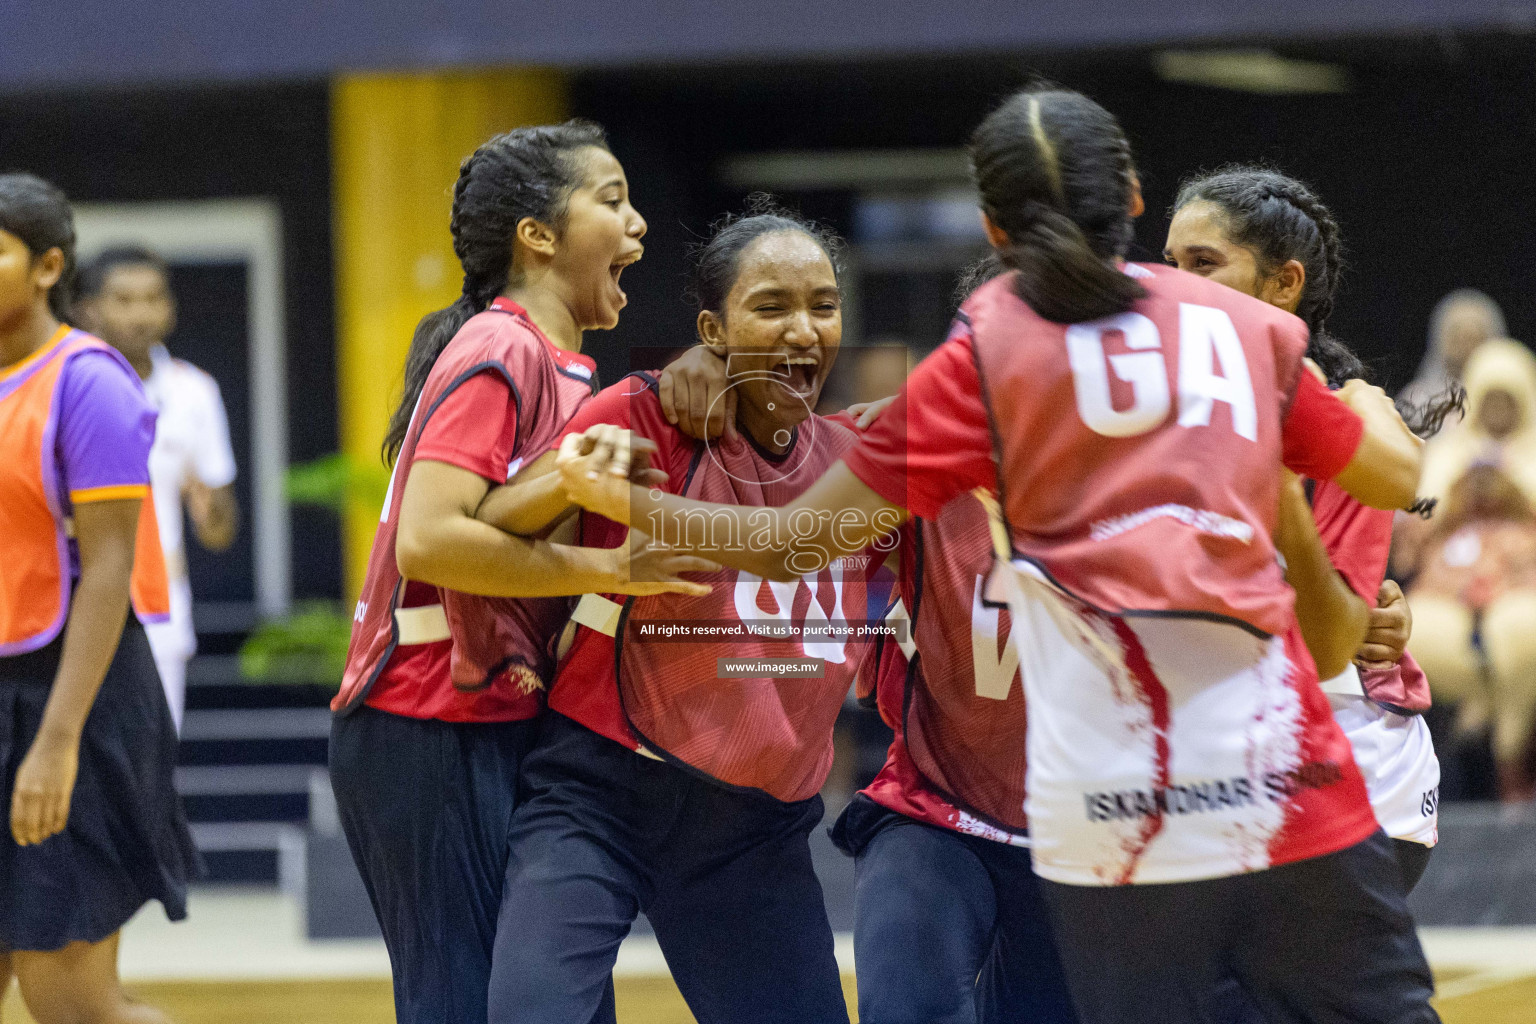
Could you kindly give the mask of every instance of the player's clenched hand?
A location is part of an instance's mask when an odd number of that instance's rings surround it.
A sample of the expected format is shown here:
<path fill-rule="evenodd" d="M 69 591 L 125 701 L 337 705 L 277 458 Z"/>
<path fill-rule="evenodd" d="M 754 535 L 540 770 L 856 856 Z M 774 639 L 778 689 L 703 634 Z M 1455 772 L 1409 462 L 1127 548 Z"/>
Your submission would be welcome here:
<path fill-rule="evenodd" d="M 1411 611 L 1401 590 L 1395 581 L 1385 580 L 1378 593 L 1378 606 L 1370 611 L 1367 632 L 1361 647 L 1354 658 L 1360 668 L 1368 670 L 1389 668 L 1401 658 L 1411 635 L 1412 621 Z"/>
<path fill-rule="evenodd" d="M 668 476 L 665 472 L 652 466 L 652 458 L 659 448 L 652 440 L 634 435 L 628 430 L 609 424 L 596 424 L 583 433 L 566 438 L 561 447 L 561 453 L 586 459 L 586 471 L 590 474 L 606 474 L 645 486 L 658 486 L 666 481 Z"/>
<path fill-rule="evenodd" d="M 580 456 L 588 459 L 587 468 L 590 473 L 607 473 L 616 477 L 625 478 L 629 476 L 632 453 L 639 451 L 650 453 L 657 450 L 655 444 L 647 439 L 634 437 L 629 430 L 610 424 L 595 424 L 581 434 L 567 437 L 560 448 L 563 456 L 569 448 Z"/>
<path fill-rule="evenodd" d="M 68 818 L 78 767 L 78 737 L 53 739 L 40 732 L 18 768 L 11 803 L 11 831 L 16 842 L 23 846 L 40 843 L 64 829 Z"/>
<path fill-rule="evenodd" d="M 569 435 L 562 442 L 556 458 L 556 467 L 569 500 L 580 507 L 618 522 L 627 524 L 632 453 L 637 449 L 646 453 L 647 463 L 640 473 L 657 472 L 648 470 L 648 456 L 657 449 L 648 439 L 632 437 L 629 431 L 609 425 L 599 424 L 578 435 Z"/>
<path fill-rule="evenodd" d="M 1414 442 L 1416 447 L 1421 447 L 1423 442 L 1408 429 L 1396 407 L 1394 400 L 1381 388 L 1359 379 L 1351 379 L 1335 392 L 1336 396 L 1370 424 L 1374 422 L 1389 422 Z"/>
<path fill-rule="evenodd" d="M 623 560 L 616 573 L 617 578 L 616 593 L 644 596 L 665 593 L 676 593 L 705 597 L 710 591 L 710 585 L 682 579 L 682 573 L 711 573 L 720 571 L 720 564 L 701 557 L 682 553 L 659 544 L 643 533 L 631 529 L 626 545 L 615 553 Z"/>

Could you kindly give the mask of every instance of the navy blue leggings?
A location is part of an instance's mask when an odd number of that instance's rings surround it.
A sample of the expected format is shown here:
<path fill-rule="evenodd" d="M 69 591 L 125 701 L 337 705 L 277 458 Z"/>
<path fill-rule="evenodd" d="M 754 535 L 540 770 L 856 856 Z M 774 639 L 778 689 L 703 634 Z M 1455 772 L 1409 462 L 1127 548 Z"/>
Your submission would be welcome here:
<path fill-rule="evenodd" d="M 848 1017 L 821 888 L 812 867 L 808 837 L 824 812 L 819 797 L 788 805 L 761 793 L 731 789 L 680 767 L 641 756 L 555 713 L 548 713 L 537 745 L 523 762 L 521 795 L 512 819 L 509 856 L 490 979 L 491 1024 L 586 1024 L 600 1009 L 619 946 L 640 911 L 647 914 L 674 979 L 699 1024 L 847 1024 Z"/>
<path fill-rule="evenodd" d="M 329 767 L 341 822 L 381 927 L 391 960 L 397 1024 L 483 1024 L 507 850 L 507 830 L 515 800 L 518 766 L 535 735 L 536 722 L 458 723 L 410 718 L 363 706 L 333 720 Z M 590 1020 L 611 1023 L 615 1019 L 611 988 Z"/>
<path fill-rule="evenodd" d="M 856 858 L 855 943 L 861 1024 L 1004 1024 L 1075 1024 L 1076 1019 L 1028 850 L 919 823 L 860 796 L 849 805 L 834 830 L 834 840 Z"/>

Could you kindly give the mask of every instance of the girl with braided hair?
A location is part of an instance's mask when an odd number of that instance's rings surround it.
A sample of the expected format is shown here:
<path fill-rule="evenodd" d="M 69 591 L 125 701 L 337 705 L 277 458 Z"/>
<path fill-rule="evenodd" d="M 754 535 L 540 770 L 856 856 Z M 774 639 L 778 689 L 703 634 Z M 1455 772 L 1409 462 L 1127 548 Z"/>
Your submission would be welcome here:
<path fill-rule="evenodd" d="M 1308 491 L 1317 528 L 1338 575 L 1328 586 L 1308 593 L 1298 583 L 1298 613 L 1303 625 L 1326 633 L 1346 618 L 1337 607 L 1352 592 L 1372 607 L 1370 632 L 1340 676 L 1322 682 L 1336 717 L 1350 739 L 1378 819 L 1393 842 L 1409 890 L 1421 876 L 1437 838 L 1439 765 L 1423 714 L 1430 704 L 1425 676 L 1405 650 L 1412 622 L 1398 584 L 1385 580 L 1393 514 L 1366 508 L 1330 481 L 1311 482 Z M 1164 255 L 1171 264 L 1264 300 L 1302 318 L 1312 330 L 1307 352 L 1333 388 L 1366 375 L 1362 363 L 1346 345 L 1325 330 L 1344 266 L 1341 231 L 1330 211 L 1306 185 L 1277 171 L 1254 166 L 1232 166 L 1185 181 L 1177 196 Z M 1455 397 L 1441 397 L 1441 407 Z M 1331 588 L 1348 585 L 1342 594 Z"/>
<path fill-rule="evenodd" d="M 1036 86 L 1011 96 L 974 131 L 970 152 L 986 234 L 1008 269 L 966 299 L 946 341 L 915 370 L 898 399 L 822 477 L 786 507 L 744 510 L 626 484 L 594 457 L 566 451 L 557 465 L 569 499 L 614 522 L 671 525 L 704 515 L 712 530 L 773 531 L 774 542 L 732 547 L 702 542 L 690 548 L 742 571 L 786 581 L 814 560 L 852 554 L 910 515 L 932 520 L 953 499 L 978 489 L 995 500 L 998 563 L 985 597 L 1006 597 L 1028 710 L 1025 809 L 1033 859 L 1078 1018 L 1085 1024 L 1200 1021 L 1215 983 L 1230 973 L 1273 1020 L 1431 1022 L 1432 980 L 1406 908 L 1397 863 L 1371 812 L 1364 783 L 1316 680 L 1344 667 L 1332 650 L 1319 669 L 1295 627 L 1294 599 L 1274 556 L 1281 463 L 1390 510 L 1413 501 L 1420 452 L 1383 393 L 1356 382 L 1336 396 L 1303 370 L 1306 324 L 1273 306 L 1171 267 L 1123 262 L 1134 218 L 1144 209 L 1128 143 L 1112 115 L 1080 93 Z M 1322 979 L 1309 969 L 1326 946 L 1340 966 Z"/>
<path fill-rule="evenodd" d="M 639 594 L 702 589 L 677 575 L 710 564 L 636 543 L 617 553 L 511 536 L 474 518 L 483 498 L 558 437 L 566 422 L 593 393 L 595 363 L 581 352 L 583 331 L 614 328 L 625 300 L 619 276 L 642 255 L 646 222 L 631 204 L 627 180 L 597 124 L 574 121 L 512 130 L 485 143 L 463 162 L 454 191 L 451 230 L 464 275 L 463 295 L 450 306 L 421 319 L 406 359 L 404 391 L 383 445 L 394 472 L 357 609 L 345 674 L 335 702 L 329 765 L 341 820 L 392 956 L 397 1020 L 417 1024 L 473 1024 L 486 1019 L 488 976 L 506 858 L 506 828 L 516 797 L 519 772 L 553 667 L 552 645 L 570 609 L 562 596 L 597 591 Z"/>

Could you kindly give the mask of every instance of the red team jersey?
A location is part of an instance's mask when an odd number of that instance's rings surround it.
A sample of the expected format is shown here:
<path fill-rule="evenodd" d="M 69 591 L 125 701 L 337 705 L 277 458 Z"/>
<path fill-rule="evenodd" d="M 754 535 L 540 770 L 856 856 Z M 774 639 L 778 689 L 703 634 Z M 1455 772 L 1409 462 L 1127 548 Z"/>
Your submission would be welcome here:
<path fill-rule="evenodd" d="M 552 643 L 570 609 L 567 599 L 500 599 L 470 595 L 399 577 L 394 546 L 405 481 L 417 460 L 441 461 L 469 470 L 498 486 L 557 439 L 572 414 L 592 396 L 594 365 L 589 358 L 554 347 L 515 302 L 499 297 L 488 310 L 470 319 L 439 356 L 422 391 L 393 474 L 356 613 L 343 684 L 331 707 L 342 712 L 361 703 L 407 717 L 473 722 L 520 720 L 537 715 L 553 668 Z"/>
<path fill-rule="evenodd" d="M 1026 845 L 1025 785 L 1027 764 L 1025 700 L 1017 652 L 1010 641 L 1010 612 L 985 600 L 986 578 L 994 563 L 987 510 L 975 495 L 965 494 L 950 501 L 935 520 L 913 520 L 902 539 L 900 590 L 902 606 L 909 618 L 914 656 L 910 660 L 895 643 L 884 645 L 876 696 L 881 715 L 895 732 L 884 767 L 863 793 L 875 802 L 918 821 L 1006 843 Z"/>
<path fill-rule="evenodd" d="M 1094 885 L 1180 881 L 1226 876 L 1334 852 L 1365 839 L 1376 827 L 1362 781 L 1293 625 L 1293 598 L 1273 554 L 1278 462 L 1313 478 L 1329 479 L 1347 465 L 1361 437 L 1362 422 L 1300 367 L 1308 336 L 1300 320 L 1230 289 L 1169 268 L 1131 265 L 1150 293 L 1125 314 L 1071 327 L 1042 320 L 1013 293 L 1011 274 L 987 283 L 966 302 L 951 338 L 914 372 L 901 397 L 845 459 L 853 473 L 887 500 L 931 519 L 958 494 L 978 486 L 998 489 L 1014 557 L 1004 573 L 1029 714 L 1026 807 L 1037 871 L 1054 882 Z"/>
<path fill-rule="evenodd" d="M 714 584 L 709 596 L 614 597 L 595 618 L 578 611 L 574 641 L 551 690 L 550 707 L 615 742 L 682 764 L 728 785 L 758 789 L 786 802 L 814 797 L 825 780 L 832 758 L 832 727 L 846 694 L 875 643 L 845 632 L 864 624 L 868 578 L 882 556 L 851 556 L 794 582 L 780 583 L 729 569 L 696 579 Z M 568 434 L 601 422 L 623 426 L 659 444 L 652 464 L 670 474 L 665 489 L 694 499 L 748 506 L 778 506 L 793 500 L 856 442 L 853 432 L 815 415 L 798 426 L 788 451 L 781 456 L 759 449 L 751 439 L 697 443 L 666 422 L 650 376 L 635 375 L 597 395 L 569 425 Z M 760 658 L 820 658 L 824 674 L 818 678 L 722 677 L 731 662 L 749 664 Z M 624 540 L 625 528 L 590 513 L 581 515 L 581 544 L 613 548 Z M 791 622 L 800 638 L 775 638 L 760 631 Z M 698 633 L 705 628 L 719 631 L 719 640 Z M 667 626 L 690 631 L 668 637 Z"/>
<path fill-rule="evenodd" d="M 1335 568 L 1355 592 L 1373 607 L 1386 574 L 1394 513 L 1363 506 L 1330 480 L 1315 483 L 1312 493 L 1312 508 L 1320 537 Z M 1405 651 L 1400 661 L 1391 667 L 1360 673 L 1360 679 L 1365 695 L 1378 703 L 1404 714 L 1420 714 L 1432 706 L 1427 680 L 1411 654 Z"/>

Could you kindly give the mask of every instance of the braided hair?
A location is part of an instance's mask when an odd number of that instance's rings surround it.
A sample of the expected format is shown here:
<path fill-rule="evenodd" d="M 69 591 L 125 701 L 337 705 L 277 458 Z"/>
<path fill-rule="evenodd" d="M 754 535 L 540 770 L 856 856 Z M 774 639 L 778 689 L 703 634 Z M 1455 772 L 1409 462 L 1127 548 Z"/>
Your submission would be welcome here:
<path fill-rule="evenodd" d="M 1294 259 L 1305 268 L 1305 284 L 1295 313 L 1308 324 L 1312 336 L 1307 355 L 1323 370 L 1332 386 L 1341 386 L 1347 379 L 1365 377 L 1365 366 L 1349 348 L 1325 331 L 1345 265 L 1340 228 L 1330 211 L 1305 184 L 1275 171 L 1257 166 L 1232 165 L 1186 181 L 1179 190 L 1173 212 L 1200 200 L 1217 206 L 1225 216 L 1228 238 L 1253 252 L 1261 275 L 1273 275 L 1287 262 Z"/>
<path fill-rule="evenodd" d="M 1294 178 L 1261 166 L 1231 165 L 1183 182 L 1173 208 L 1174 214 L 1192 202 L 1208 202 L 1222 210 L 1229 240 L 1252 251 L 1261 274 L 1269 277 L 1292 259 L 1305 268 L 1305 281 L 1296 312 L 1311 331 L 1307 354 L 1321 369 L 1333 388 L 1350 379 L 1370 379 L 1362 360 L 1342 341 L 1326 330 L 1345 265 L 1341 230 L 1330 210 L 1310 188 Z M 1438 431 L 1447 416 L 1462 409 L 1465 395 L 1457 386 L 1419 406 L 1399 409 L 1411 429 L 1425 437 Z"/>
<path fill-rule="evenodd" d="M 1112 114 L 1079 92 L 1035 85 L 1014 94 L 984 120 L 973 133 L 968 150 L 982 210 L 1008 238 L 998 252 L 1001 263 L 1015 272 L 1014 285 L 1021 298 L 1041 317 L 1059 323 L 1085 322 L 1122 312 L 1147 293 L 1140 284 L 1114 266 L 1132 241 L 1131 205 L 1135 176 L 1129 143 Z"/>
<path fill-rule="evenodd" d="M 385 462 L 392 464 L 401 450 L 418 399 L 438 356 L 467 321 L 487 308 L 508 285 L 513 271 L 513 239 L 518 223 L 527 217 L 560 229 L 571 192 L 580 184 L 583 170 L 573 154 L 586 147 L 608 149 L 604 129 L 592 122 L 575 119 L 560 124 L 519 128 L 489 139 L 462 162 L 454 190 L 450 225 L 455 253 L 464 272 L 462 294 L 450 307 L 425 315 L 416 327 L 405 363 L 403 393 L 390 421 L 383 444 Z"/>

